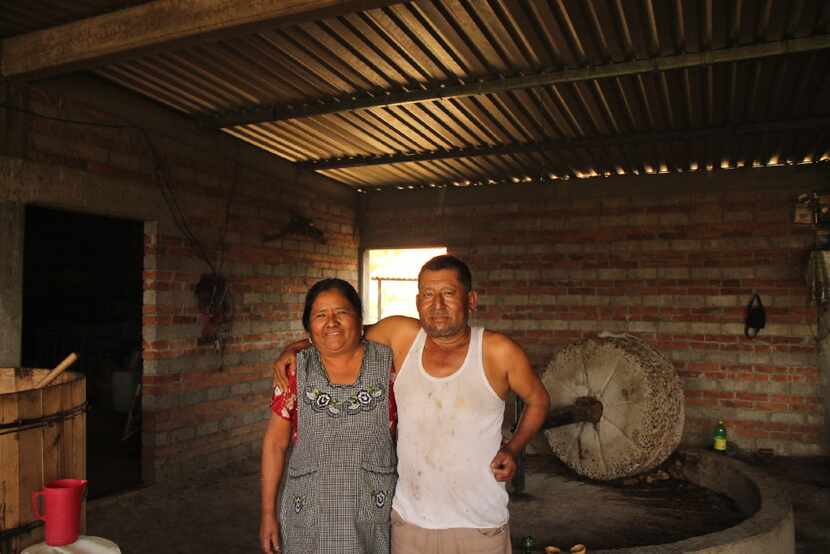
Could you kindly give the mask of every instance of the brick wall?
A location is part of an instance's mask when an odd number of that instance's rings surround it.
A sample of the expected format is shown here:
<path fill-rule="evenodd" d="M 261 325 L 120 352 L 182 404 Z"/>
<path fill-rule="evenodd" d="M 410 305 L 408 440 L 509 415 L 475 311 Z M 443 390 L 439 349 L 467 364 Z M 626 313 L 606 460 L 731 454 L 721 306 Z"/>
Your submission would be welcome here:
<path fill-rule="evenodd" d="M 494 188 L 375 193 L 362 197 L 361 248 L 443 245 L 470 262 L 482 299 L 477 322 L 508 333 L 524 346 L 540 371 L 560 345 L 605 330 L 637 334 L 674 360 L 687 390 L 687 443 L 705 443 L 716 418 L 725 417 L 735 442 L 747 448 L 771 447 L 781 454 L 823 453 L 826 376 L 817 365 L 815 341 L 816 310 L 808 304 L 801 270 L 813 241 L 811 231 L 790 225 L 792 201 L 799 191 L 820 189 L 827 178 L 814 167 L 719 172 L 713 175 L 668 175 Z M 59 117 L 135 123 L 150 130 L 193 227 L 215 258 L 229 185 L 238 175 L 238 194 L 233 205 L 224 270 L 231 282 L 236 314 L 223 358 L 212 347 L 197 345 L 201 324 L 192 288 L 206 268 L 174 225 L 151 174 L 153 165 L 141 137 L 131 130 L 87 128 L 18 115 L 2 117 L 5 158 L 0 158 L 0 202 L 29 203 L 143 220 L 145 224 L 144 325 L 144 469 L 147 480 L 170 478 L 256 452 L 267 408 L 269 363 L 279 346 L 300 333 L 299 315 L 303 292 L 319 277 L 335 275 L 357 282 L 356 210 L 353 193 L 210 131 L 201 131 L 185 119 L 93 80 L 66 79 L 10 95 L 25 108 Z M 302 237 L 289 237 L 265 244 L 261 235 L 280 230 L 292 209 L 312 218 L 329 239 L 324 246 Z M 743 313 L 752 291 L 759 291 L 767 307 L 768 327 L 752 342 L 743 337 Z"/>
<path fill-rule="evenodd" d="M 604 330 L 629 333 L 645 339 L 673 361 L 685 385 L 687 415 L 685 442 L 708 445 L 716 419 L 725 418 L 734 442 L 745 448 L 773 448 L 778 454 L 813 454 L 827 451 L 823 444 L 825 398 L 816 353 L 816 309 L 809 304 L 803 274 L 807 254 L 813 245 L 813 231 L 790 224 L 793 204 L 798 191 L 814 190 L 821 184 L 816 167 L 726 171 L 712 175 L 667 175 L 494 188 L 367 194 L 364 198 L 363 244 L 364 248 L 443 245 L 470 264 L 481 301 L 475 322 L 508 334 L 526 349 L 537 369 L 542 370 L 560 346 Z M 767 326 L 754 341 L 744 337 L 744 312 L 753 292 L 759 292 L 767 310 Z"/>
<path fill-rule="evenodd" d="M 300 313 L 307 287 L 323 276 L 339 276 L 357 284 L 357 245 L 354 192 L 315 175 L 300 173 L 289 164 L 214 131 L 205 131 L 181 117 L 103 83 L 82 79 L 68 79 L 15 91 L 14 99 L 25 109 L 59 118 L 141 126 L 148 130 L 190 224 L 214 263 L 218 262 L 227 198 L 236 181 L 228 228 L 222 273 L 229 279 L 234 316 L 222 354 L 214 346 L 198 344 L 204 320 L 197 307 L 194 286 L 208 269 L 173 221 L 153 176 L 155 162 L 141 133 L 133 129 L 83 126 L 29 116 L 6 117 L 16 144 L 5 144 L 6 158 L 0 158 L 0 202 L 41 205 L 145 221 L 143 329 L 143 434 L 144 478 L 149 481 L 174 478 L 194 470 L 214 467 L 258 452 L 265 420 L 269 415 L 270 365 L 279 347 L 301 335 Z M 262 236 L 280 232 L 293 211 L 311 219 L 327 238 L 325 244 L 292 234 L 266 243 Z"/>

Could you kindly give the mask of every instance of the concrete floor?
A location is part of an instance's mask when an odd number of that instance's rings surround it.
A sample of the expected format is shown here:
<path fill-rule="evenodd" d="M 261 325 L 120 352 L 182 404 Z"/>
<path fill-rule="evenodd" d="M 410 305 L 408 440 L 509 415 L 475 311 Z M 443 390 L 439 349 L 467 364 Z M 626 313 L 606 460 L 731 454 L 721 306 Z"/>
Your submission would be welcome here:
<path fill-rule="evenodd" d="M 151 553 L 169 554 L 188 553 L 257 553 L 258 507 L 258 464 L 252 460 L 176 483 L 156 485 L 111 497 L 90 501 L 87 510 L 88 534 L 105 537 L 117 542 L 126 554 Z M 676 491 L 667 490 L 665 484 L 621 489 L 573 479 L 557 461 L 536 458 L 529 463 L 528 490 L 536 494 L 542 489 L 551 491 L 549 509 L 539 510 L 539 497 L 532 494 L 515 498 L 512 505 L 514 543 L 526 534 L 534 534 L 540 541 L 555 541 L 559 547 L 568 547 L 578 539 L 589 546 L 622 537 L 631 542 L 631 527 L 649 527 L 640 538 L 659 536 L 659 529 L 678 525 L 677 512 L 668 509 L 664 501 L 677 505 Z M 797 554 L 825 554 L 830 551 L 830 459 L 772 459 L 753 461 L 782 481 L 791 490 L 795 509 Z M 729 523 L 730 507 L 695 491 L 685 491 L 694 516 L 683 516 L 685 533 L 698 524 L 705 528 Z M 603 522 L 586 541 L 584 531 L 586 520 Z M 561 516 L 556 527 L 548 524 L 553 513 Z"/>
<path fill-rule="evenodd" d="M 87 493 L 89 498 L 94 499 L 115 494 L 137 487 L 141 482 L 141 457 L 140 448 L 141 432 L 135 432 L 126 441 L 122 440 L 127 416 L 96 404 L 87 415 L 87 436 L 96 438 L 87 441 L 87 475 L 90 481 Z"/>
<path fill-rule="evenodd" d="M 794 460 L 783 458 L 774 458 L 758 464 L 789 487 L 795 513 L 795 521 L 796 545 L 798 554 L 830 554 L 830 458 L 806 458 Z"/>

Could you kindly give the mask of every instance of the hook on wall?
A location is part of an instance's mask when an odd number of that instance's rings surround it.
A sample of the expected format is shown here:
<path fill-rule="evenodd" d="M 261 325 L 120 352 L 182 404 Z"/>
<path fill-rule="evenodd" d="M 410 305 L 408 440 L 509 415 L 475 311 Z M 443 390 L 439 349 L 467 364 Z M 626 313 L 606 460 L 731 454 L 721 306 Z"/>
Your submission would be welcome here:
<path fill-rule="evenodd" d="M 288 235 L 297 235 L 309 238 L 321 244 L 325 244 L 326 240 L 322 231 L 310 219 L 295 213 L 290 216 L 289 222 L 278 232 L 264 235 L 263 242 L 270 242 L 284 237 Z"/>
<path fill-rule="evenodd" d="M 753 291 L 753 295 L 747 307 L 745 323 L 745 336 L 751 339 L 757 337 L 761 329 L 765 328 L 766 320 L 766 316 L 764 307 L 761 300 L 760 295 Z"/>

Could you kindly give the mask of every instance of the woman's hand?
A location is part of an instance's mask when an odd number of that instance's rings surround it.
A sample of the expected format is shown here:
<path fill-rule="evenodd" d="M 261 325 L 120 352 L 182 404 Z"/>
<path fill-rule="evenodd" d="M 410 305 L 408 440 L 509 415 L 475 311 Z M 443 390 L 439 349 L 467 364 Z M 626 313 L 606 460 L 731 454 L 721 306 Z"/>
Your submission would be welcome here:
<path fill-rule="evenodd" d="M 278 387 L 283 391 L 287 390 L 289 381 L 288 376 L 293 375 L 296 371 L 296 353 L 310 347 L 311 343 L 309 339 L 301 339 L 290 344 L 286 347 L 272 366 L 273 372 L 273 386 Z"/>
<path fill-rule="evenodd" d="M 280 537 L 279 524 L 274 514 L 263 514 L 261 519 L 260 532 L 260 541 L 261 549 L 264 554 L 272 554 L 276 552 L 281 552 L 280 543 Z"/>
<path fill-rule="evenodd" d="M 268 554 L 275 552 L 280 552 L 279 524 L 275 515 L 275 507 L 277 503 L 277 491 L 282 477 L 286 451 L 289 445 L 291 432 L 291 423 L 278 415 L 272 413 L 263 440 L 261 451 L 261 508 L 260 541 L 262 552 Z"/>

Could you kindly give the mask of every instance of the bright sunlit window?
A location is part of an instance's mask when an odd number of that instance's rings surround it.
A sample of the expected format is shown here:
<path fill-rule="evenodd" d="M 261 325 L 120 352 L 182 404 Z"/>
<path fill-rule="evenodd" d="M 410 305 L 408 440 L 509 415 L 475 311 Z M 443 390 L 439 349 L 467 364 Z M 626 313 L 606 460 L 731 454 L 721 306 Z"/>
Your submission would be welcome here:
<path fill-rule="evenodd" d="M 364 321 L 367 325 L 373 323 L 384 317 L 392 315 L 404 315 L 417 317 L 415 299 L 417 292 L 417 276 L 422 265 L 432 257 L 446 253 L 446 248 L 424 248 L 422 249 L 398 249 L 368 250 L 365 260 L 365 271 L 366 277 L 364 281 L 363 298 L 365 314 Z"/>

